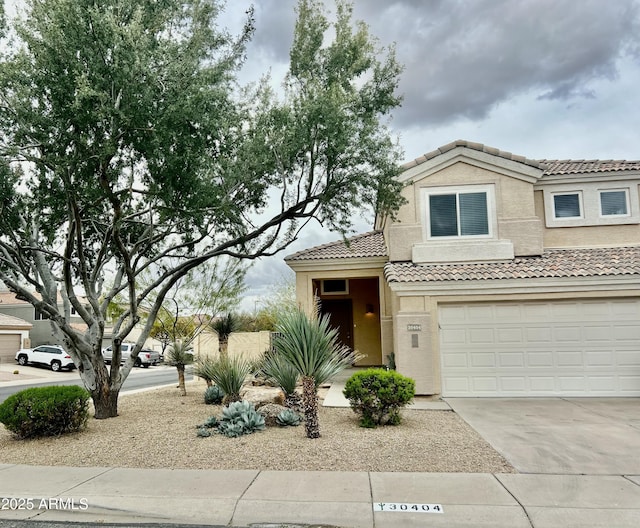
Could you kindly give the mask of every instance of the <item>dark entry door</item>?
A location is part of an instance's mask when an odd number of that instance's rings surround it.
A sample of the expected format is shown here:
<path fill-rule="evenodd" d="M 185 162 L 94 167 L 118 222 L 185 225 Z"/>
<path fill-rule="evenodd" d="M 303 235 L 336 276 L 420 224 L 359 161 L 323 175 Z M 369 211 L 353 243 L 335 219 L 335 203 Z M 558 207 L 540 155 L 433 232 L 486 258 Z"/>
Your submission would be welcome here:
<path fill-rule="evenodd" d="M 322 299 L 321 304 L 321 309 L 322 315 L 329 314 L 331 327 L 337 329 L 341 343 L 353 350 L 353 328 L 352 301 L 348 299 L 332 300 Z"/>

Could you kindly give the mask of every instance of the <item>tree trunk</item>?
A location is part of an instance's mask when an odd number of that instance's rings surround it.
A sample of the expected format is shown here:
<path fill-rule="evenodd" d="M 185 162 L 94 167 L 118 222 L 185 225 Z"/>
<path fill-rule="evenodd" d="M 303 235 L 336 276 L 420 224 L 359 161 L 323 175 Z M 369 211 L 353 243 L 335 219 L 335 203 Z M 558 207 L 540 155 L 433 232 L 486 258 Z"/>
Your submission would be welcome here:
<path fill-rule="evenodd" d="M 219 342 L 219 353 L 221 358 L 226 359 L 228 356 L 228 340 L 226 339 L 221 339 Z"/>
<path fill-rule="evenodd" d="M 181 392 L 181 396 L 186 396 L 185 375 L 185 366 L 183 365 L 179 365 L 177 366 L 179 385 L 178 383 L 178 388 L 179 388 Z"/>
<path fill-rule="evenodd" d="M 104 419 L 118 416 L 118 402 L 119 390 L 112 390 L 107 383 L 104 387 L 99 387 L 95 390 L 91 391 L 91 396 L 94 404 L 95 412 L 95 419 Z"/>
<path fill-rule="evenodd" d="M 306 436 L 312 439 L 319 438 L 320 434 L 318 418 L 318 398 L 314 378 L 309 376 L 302 376 L 303 399 L 303 403 L 305 419 L 305 424 Z"/>

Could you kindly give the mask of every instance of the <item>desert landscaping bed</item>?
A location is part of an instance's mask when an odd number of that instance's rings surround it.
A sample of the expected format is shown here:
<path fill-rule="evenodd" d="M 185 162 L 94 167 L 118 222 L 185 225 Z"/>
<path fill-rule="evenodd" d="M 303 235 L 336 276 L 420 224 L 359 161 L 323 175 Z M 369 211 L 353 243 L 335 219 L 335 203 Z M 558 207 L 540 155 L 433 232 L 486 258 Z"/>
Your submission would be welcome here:
<path fill-rule="evenodd" d="M 106 420 L 90 419 L 85 432 L 60 437 L 24 441 L 16 440 L 3 426 L 0 432 L 0 463 L 47 465 L 150 468 L 305 470 L 456 472 L 515 472 L 511 465 L 452 411 L 404 410 L 402 425 L 365 429 L 358 426 L 357 416 L 348 408 L 320 408 L 321 439 L 311 440 L 305 437 L 304 426 L 283 428 L 271 426 L 264 431 L 238 438 L 228 438 L 217 434 L 207 438 L 196 437 L 196 426 L 213 414 L 220 416 L 221 406 L 205 405 L 203 401 L 204 382 L 193 382 L 188 385 L 188 395 L 182 398 L 175 388 L 166 388 L 120 396 L 119 417 Z"/>

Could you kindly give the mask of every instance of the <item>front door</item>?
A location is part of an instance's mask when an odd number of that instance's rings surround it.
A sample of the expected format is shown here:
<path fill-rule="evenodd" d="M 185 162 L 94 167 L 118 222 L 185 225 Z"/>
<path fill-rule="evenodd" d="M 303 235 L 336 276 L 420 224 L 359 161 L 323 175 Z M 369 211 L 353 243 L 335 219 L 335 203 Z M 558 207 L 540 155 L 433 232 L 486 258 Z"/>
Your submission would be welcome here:
<path fill-rule="evenodd" d="M 322 315 L 329 314 L 330 318 L 330 326 L 337 329 L 339 337 L 341 343 L 353 350 L 353 329 L 352 300 L 348 299 L 330 300 L 322 299 L 321 304 L 321 311 Z"/>

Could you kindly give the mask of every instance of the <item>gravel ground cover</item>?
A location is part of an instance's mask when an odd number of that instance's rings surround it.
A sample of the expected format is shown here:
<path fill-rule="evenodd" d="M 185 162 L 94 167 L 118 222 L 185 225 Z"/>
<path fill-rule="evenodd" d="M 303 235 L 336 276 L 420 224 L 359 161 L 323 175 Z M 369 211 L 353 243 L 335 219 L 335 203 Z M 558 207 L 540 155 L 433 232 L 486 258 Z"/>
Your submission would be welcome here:
<path fill-rule="evenodd" d="M 404 410 L 402 425 L 367 429 L 359 427 L 356 414 L 348 408 L 320 408 L 321 439 L 306 439 L 303 425 L 285 428 L 276 427 L 238 438 L 227 438 L 218 434 L 205 438 L 196 437 L 196 426 L 213 414 L 220 416 L 222 407 L 204 404 L 203 395 L 206 385 L 202 382 L 193 382 L 188 385 L 188 395 L 182 398 L 176 389 L 170 388 L 121 395 L 119 402 L 119 417 L 106 420 L 90 419 L 86 431 L 61 437 L 30 440 L 16 440 L 4 427 L 0 426 L 0 462 L 35 465 L 152 468 L 367 471 L 384 472 L 515 472 L 512 466 L 457 415 L 449 411 Z"/>

